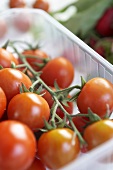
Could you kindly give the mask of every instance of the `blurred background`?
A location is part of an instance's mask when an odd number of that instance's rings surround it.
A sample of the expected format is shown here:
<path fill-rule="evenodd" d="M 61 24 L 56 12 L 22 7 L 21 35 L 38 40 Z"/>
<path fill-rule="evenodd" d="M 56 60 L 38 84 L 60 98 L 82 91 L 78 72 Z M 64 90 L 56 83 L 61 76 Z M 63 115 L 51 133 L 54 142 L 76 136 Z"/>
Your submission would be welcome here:
<path fill-rule="evenodd" d="M 112 64 L 113 64 L 113 0 L 2 0 L 1 3 L 0 8 L 0 12 L 10 8 L 39 8 L 47 12 L 48 13 L 57 20 L 74 34 L 76 35 L 86 43 L 98 53 Z"/>

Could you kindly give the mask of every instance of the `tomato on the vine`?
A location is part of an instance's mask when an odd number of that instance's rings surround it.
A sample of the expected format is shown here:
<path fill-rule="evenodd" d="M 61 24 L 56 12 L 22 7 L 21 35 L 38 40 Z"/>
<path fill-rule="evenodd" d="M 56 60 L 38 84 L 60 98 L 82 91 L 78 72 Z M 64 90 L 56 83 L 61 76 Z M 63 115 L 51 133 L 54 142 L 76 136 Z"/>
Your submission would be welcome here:
<path fill-rule="evenodd" d="M 5 49 L 4 48 L 0 48 L 0 65 L 4 68 L 10 68 L 11 66 L 11 62 L 14 62 L 17 66 L 19 62 L 18 63 L 18 59 L 15 58 L 12 53 L 11 53 Z"/>
<path fill-rule="evenodd" d="M 77 99 L 77 105 L 80 112 L 81 113 L 86 113 L 88 112 L 88 108 L 92 109 L 91 110 L 102 118 L 106 115 L 107 109 L 107 105 L 109 108 L 110 114 L 113 110 L 113 86 L 111 82 L 110 82 L 106 79 L 98 77 L 97 77 L 90 80 L 85 84 L 80 93 Z"/>
<path fill-rule="evenodd" d="M 31 54 L 31 59 L 30 57 L 26 58 L 27 62 L 31 65 L 34 70 L 37 71 L 41 70 L 41 67 L 37 64 L 46 64 L 46 60 L 50 58 L 49 57 L 44 51 L 37 49 L 35 50 L 27 50 L 23 51 L 23 53 L 21 54 L 28 56 L 26 55 L 30 56 Z M 38 57 L 36 58 L 32 58 L 32 56 Z"/>
<path fill-rule="evenodd" d="M 83 133 L 86 125 L 87 125 L 88 120 L 81 116 L 76 116 L 72 118 L 72 120 L 74 124 L 80 133 Z"/>
<path fill-rule="evenodd" d="M 28 168 L 32 163 L 34 159 L 36 151 L 36 140 L 34 135 L 30 129 L 26 125 L 21 123 L 17 121 L 12 121 L 8 120 L 6 121 L 0 122 L 0 169 L 3 170 L 23 170 Z"/>
<path fill-rule="evenodd" d="M 44 126 L 44 118 L 47 122 L 50 116 L 50 111 L 49 106 L 45 99 L 41 97 L 41 96 L 31 92 L 25 92 L 27 93 L 22 93 L 17 95 L 13 97 L 9 103 L 7 111 L 8 117 L 10 119 L 17 120 L 22 122 L 28 125 L 31 129 L 35 131 L 36 130 L 39 128 L 43 128 Z"/>
<path fill-rule="evenodd" d="M 51 108 L 54 102 L 54 101 L 50 93 L 45 89 L 42 91 L 43 96 L 42 97 L 46 100 L 49 105 L 50 109 Z M 62 104 L 65 110 L 70 114 L 74 113 L 73 112 L 73 102 L 67 102 L 68 106 L 66 106 Z M 56 113 L 56 114 L 60 116 L 60 118 L 64 118 L 64 113 L 58 106 Z M 55 90 L 56 89 L 51 87 L 54 92 Z M 68 95 L 68 98 L 70 98 L 70 95 Z"/>
<path fill-rule="evenodd" d="M 33 8 L 36 8 L 41 9 L 47 12 L 49 11 L 49 3 L 47 1 L 43 0 L 35 0 L 34 5 L 33 3 Z"/>
<path fill-rule="evenodd" d="M 4 113 L 6 109 L 7 101 L 6 96 L 2 88 L 0 86 L 0 119 Z"/>
<path fill-rule="evenodd" d="M 45 133 L 41 135 L 41 136 L 38 141 L 37 149 L 38 151 L 38 155 L 41 160 L 48 168 L 53 169 L 58 169 L 75 159 L 78 155 L 80 150 L 80 143 L 76 134 L 71 130 L 67 128 L 58 128 Z"/>
<path fill-rule="evenodd" d="M 1 69 L 0 72 L 0 86 L 3 90 L 4 91 L 7 98 L 8 103 L 11 99 L 11 98 L 20 93 L 20 86 L 22 82 L 26 87 L 27 88 L 29 88 L 32 84 L 32 83 L 28 76 L 26 75 L 22 72 L 18 70 L 10 68 L 3 68 L 5 69 Z"/>
<path fill-rule="evenodd" d="M 10 0 L 9 3 L 9 7 L 12 8 L 22 8 L 26 6 L 25 0 Z"/>
<path fill-rule="evenodd" d="M 90 125 L 86 128 L 85 129 L 84 134 L 83 136 L 88 145 L 88 150 L 90 150 L 100 145 L 101 144 L 102 144 L 112 138 L 113 138 L 113 121 L 108 119 L 109 120 L 105 119 L 103 120 L 101 120 Z"/>
<path fill-rule="evenodd" d="M 46 65 L 42 70 L 41 78 L 42 78 L 45 83 L 49 86 L 55 87 L 54 86 L 54 82 L 56 81 L 60 88 L 65 88 L 69 86 L 72 82 L 74 77 L 74 68 L 70 61 L 63 57 L 58 57 L 56 58 L 55 58 L 49 61 Z"/>
<path fill-rule="evenodd" d="M 5 20 L 4 19 L 0 19 L 0 40 L 2 37 L 3 39 L 6 34 L 7 32 L 7 24 Z"/>
<path fill-rule="evenodd" d="M 44 165 L 41 161 L 40 159 L 36 158 L 35 158 L 32 164 L 27 170 L 46 170 L 45 166 Z"/>

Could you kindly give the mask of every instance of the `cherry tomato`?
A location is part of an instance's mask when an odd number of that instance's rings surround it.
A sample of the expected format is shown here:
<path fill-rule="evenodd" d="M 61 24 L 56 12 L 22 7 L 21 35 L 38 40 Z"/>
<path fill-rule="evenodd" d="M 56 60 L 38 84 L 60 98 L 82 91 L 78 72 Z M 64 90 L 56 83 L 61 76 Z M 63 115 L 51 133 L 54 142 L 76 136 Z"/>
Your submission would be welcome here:
<path fill-rule="evenodd" d="M 31 27 L 32 22 L 31 15 L 25 14 L 26 13 L 22 13 L 18 15 L 14 18 L 14 25 L 16 29 L 17 30 L 22 33 L 26 33 L 28 30 L 29 32 L 29 30 Z"/>
<path fill-rule="evenodd" d="M 73 117 L 72 120 L 76 127 L 80 133 L 83 133 L 86 125 L 87 123 L 86 124 L 87 120 L 80 116 L 75 116 L 77 117 Z"/>
<path fill-rule="evenodd" d="M 1 70 L 0 71 L 0 86 L 3 90 L 4 91 L 7 98 L 8 103 L 11 99 L 13 97 L 17 94 L 21 93 L 20 92 L 19 88 L 20 88 L 21 83 L 23 83 L 28 89 L 32 84 L 32 83 L 28 76 L 25 75 L 25 74 L 18 70 L 10 68 L 5 68 Z"/>
<path fill-rule="evenodd" d="M 7 25 L 5 21 L 6 20 L 0 19 L 0 38 L 4 38 L 5 34 L 6 36 L 7 30 Z"/>
<path fill-rule="evenodd" d="M 49 11 L 49 3 L 47 1 L 43 0 L 35 0 L 34 5 L 33 3 L 33 8 L 36 8 L 41 9 L 47 12 Z"/>
<path fill-rule="evenodd" d="M 12 8 L 22 8 L 26 6 L 25 0 L 10 0 L 9 3 L 9 7 Z"/>
<path fill-rule="evenodd" d="M 54 100 L 52 98 L 51 94 L 45 89 L 41 92 L 45 95 L 41 96 L 46 100 L 49 105 L 50 109 L 52 107 Z M 68 106 L 66 106 L 62 104 L 65 110 L 70 114 L 74 113 L 73 112 L 73 103 L 71 102 L 67 102 Z M 64 114 L 62 110 L 59 108 L 58 107 L 56 112 L 57 114 L 58 115 L 62 118 L 64 118 Z M 55 91 L 55 88 L 52 88 L 53 91 Z M 70 95 L 68 95 L 68 98 L 70 98 Z"/>
<path fill-rule="evenodd" d="M 36 158 L 35 158 L 33 163 L 32 164 L 27 170 L 46 170 L 45 166 L 43 164 L 40 159 Z"/>
<path fill-rule="evenodd" d="M 36 141 L 34 135 L 30 129 L 25 125 L 17 121 L 11 121 L 7 120 L 0 123 L 0 169 L 3 170 L 23 170 L 28 168 L 32 163 L 33 162 L 36 150 Z"/>
<path fill-rule="evenodd" d="M 17 120 L 22 122 L 28 125 L 32 130 L 36 130 L 38 128 L 43 128 L 44 126 L 44 119 L 48 121 L 50 115 L 50 111 L 49 106 L 45 99 L 38 95 L 34 93 L 29 92 L 27 93 L 22 93 L 17 95 L 12 98 L 8 106 L 8 110 L 7 111 L 9 120 L 10 119 Z"/>
<path fill-rule="evenodd" d="M 111 120 L 103 119 L 105 120 L 101 120 L 90 125 L 86 128 L 85 127 L 84 135 L 83 135 L 86 142 L 87 142 L 88 146 L 88 150 L 90 150 L 100 145 L 101 144 L 102 144 L 112 138 L 113 138 L 113 121 Z"/>
<path fill-rule="evenodd" d="M 88 107 L 95 113 L 99 115 L 102 119 L 105 115 L 107 110 L 107 105 L 109 106 L 110 114 L 113 110 L 113 87 L 112 83 L 107 80 L 103 78 L 102 78 L 97 77 L 90 80 L 85 84 L 78 97 L 77 101 L 77 105 L 81 113 L 87 113 L 88 109 Z"/>
<path fill-rule="evenodd" d="M 72 65 L 69 60 L 68 60 L 63 57 L 57 57 L 57 58 L 50 60 L 42 70 L 41 78 L 42 78 L 45 83 L 49 86 L 55 87 L 54 86 L 55 79 L 58 84 L 60 88 L 65 88 L 69 86 L 72 82 L 74 77 L 74 69 Z"/>
<path fill-rule="evenodd" d="M 12 53 L 8 52 L 6 49 L 0 48 L 0 65 L 4 67 L 5 68 L 10 68 L 11 66 L 11 62 L 14 62 L 17 66 L 19 62 L 18 63 L 18 59 L 15 58 Z"/>
<path fill-rule="evenodd" d="M 80 150 L 80 146 L 78 138 L 75 133 L 71 130 L 67 128 L 63 128 L 61 129 L 55 129 L 45 133 L 41 135 L 41 136 L 38 141 L 38 147 L 37 145 L 38 151 L 38 153 L 39 157 L 42 161 L 48 168 L 57 169 L 58 169 L 75 159 L 78 155 Z"/>
<path fill-rule="evenodd" d="M 0 86 L 0 119 L 4 113 L 6 109 L 6 107 L 7 101 L 6 96 L 4 92 Z"/>
<path fill-rule="evenodd" d="M 35 56 L 38 58 L 26 58 L 28 62 L 33 68 L 33 69 L 37 71 L 41 70 L 41 69 L 37 64 L 36 66 L 36 62 L 38 64 L 39 63 L 40 64 L 44 64 L 42 63 L 47 64 L 43 62 L 42 58 L 43 60 L 44 58 L 46 63 L 46 59 L 49 59 L 49 56 L 44 52 L 38 49 L 35 50 L 25 50 L 22 54 L 27 56 L 28 55 Z"/>

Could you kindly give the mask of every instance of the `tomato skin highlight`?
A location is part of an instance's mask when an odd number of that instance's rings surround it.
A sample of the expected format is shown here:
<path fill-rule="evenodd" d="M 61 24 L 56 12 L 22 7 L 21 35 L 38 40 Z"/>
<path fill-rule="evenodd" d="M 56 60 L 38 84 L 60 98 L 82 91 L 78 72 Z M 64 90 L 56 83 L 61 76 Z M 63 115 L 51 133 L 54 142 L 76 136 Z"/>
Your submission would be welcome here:
<path fill-rule="evenodd" d="M 72 82 L 74 77 L 74 69 L 71 63 L 70 62 L 70 61 L 63 57 L 58 57 L 56 58 L 55 58 L 48 62 L 44 68 L 43 67 L 41 77 L 44 82 L 49 86 L 54 87 L 54 85 L 55 79 L 58 84 L 60 88 L 65 88 L 69 86 Z"/>
<path fill-rule="evenodd" d="M 78 155 L 80 150 L 80 146 L 78 138 L 72 130 L 65 128 L 61 128 L 63 129 L 55 129 L 45 133 L 41 135 L 41 136 L 38 141 L 37 149 L 38 151 L 38 155 L 41 160 L 48 168 L 53 169 L 58 169 L 75 159 Z M 75 139 L 74 137 L 73 135 L 75 135 Z"/>
<path fill-rule="evenodd" d="M 6 121 L 0 122 L 0 170 L 24 170 L 28 168 L 32 163 L 33 162 L 36 151 L 36 141 L 34 135 L 30 129 L 25 125 L 16 121 L 8 121 L 10 120 Z"/>
<path fill-rule="evenodd" d="M 6 96 L 4 92 L 0 86 L 0 119 L 2 117 L 6 109 L 7 101 Z"/>
<path fill-rule="evenodd" d="M 80 112 L 81 113 L 87 113 L 88 111 L 88 107 L 95 113 L 101 117 L 102 118 L 104 117 L 107 111 L 107 105 L 109 106 L 110 114 L 113 110 L 113 87 L 112 83 L 107 80 L 103 78 L 96 77 L 88 81 L 84 86 L 79 95 L 77 99 L 77 105 Z"/>
<path fill-rule="evenodd" d="M 0 86 L 3 90 L 5 93 L 7 100 L 8 104 L 9 102 L 11 99 L 11 98 L 20 93 L 20 90 L 19 89 L 22 82 L 28 89 L 32 84 L 32 83 L 28 76 L 26 75 L 22 72 L 18 70 L 10 68 L 5 68 L 1 70 L 0 71 Z"/>
<path fill-rule="evenodd" d="M 85 129 L 84 134 L 83 136 L 88 145 L 88 150 L 90 150 L 100 145 L 101 144 L 102 144 L 112 138 L 113 138 L 113 121 L 111 120 L 104 119 L 106 120 L 101 120 L 90 125 Z"/>
<path fill-rule="evenodd" d="M 33 130 L 37 129 L 38 128 L 43 128 L 44 126 L 44 118 L 47 122 L 50 116 L 50 111 L 49 106 L 45 99 L 44 99 L 40 96 L 34 93 L 28 92 L 26 93 L 22 93 L 17 95 L 13 97 L 8 106 L 8 110 L 7 111 L 9 120 L 10 119 L 17 120 L 26 124 Z"/>
<path fill-rule="evenodd" d="M 27 62 L 31 65 L 34 70 L 37 71 L 41 70 L 41 68 L 40 67 L 35 65 L 37 63 L 41 63 L 39 64 L 43 63 L 41 59 L 46 59 L 50 57 L 44 52 L 38 49 L 34 50 L 25 50 L 22 54 L 27 56 L 28 55 L 35 56 L 38 58 L 26 58 Z"/>
<path fill-rule="evenodd" d="M 45 166 L 43 164 L 40 159 L 36 158 L 35 158 L 32 164 L 27 170 L 46 170 Z"/>
<path fill-rule="evenodd" d="M 15 58 L 12 53 L 8 52 L 6 49 L 2 48 L 0 48 L 0 65 L 4 68 L 10 68 L 11 66 L 11 62 L 14 62 L 17 66 L 19 62 L 18 63 L 18 59 Z"/>

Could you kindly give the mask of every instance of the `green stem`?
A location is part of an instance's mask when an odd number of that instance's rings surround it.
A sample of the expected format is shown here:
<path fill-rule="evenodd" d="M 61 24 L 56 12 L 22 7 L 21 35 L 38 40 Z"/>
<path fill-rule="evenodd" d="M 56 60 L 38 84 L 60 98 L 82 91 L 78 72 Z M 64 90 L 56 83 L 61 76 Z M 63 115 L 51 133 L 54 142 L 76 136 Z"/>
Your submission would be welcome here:
<path fill-rule="evenodd" d="M 52 108 L 51 109 L 51 113 L 52 117 L 51 117 L 50 121 L 53 127 L 56 128 L 55 121 L 56 111 L 58 107 L 58 103 L 54 102 Z"/>
<path fill-rule="evenodd" d="M 17 67 L 15 68 L 21 68 L 26 67 L 26 64 L 20 64 L 15 66 Z"/>
<path fill-rule="evenodd" d="M 86 141 L 85 141 L 80 133 L 74 124 L 72 120 L 73 119 L 69 119 L 69 121 L 74 131 L 77 135 L 80 141 L 82 147 L 84 144 L 86 144 Z"/>

